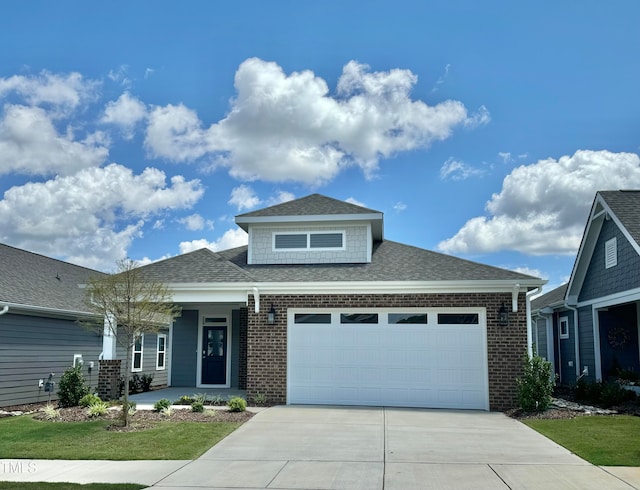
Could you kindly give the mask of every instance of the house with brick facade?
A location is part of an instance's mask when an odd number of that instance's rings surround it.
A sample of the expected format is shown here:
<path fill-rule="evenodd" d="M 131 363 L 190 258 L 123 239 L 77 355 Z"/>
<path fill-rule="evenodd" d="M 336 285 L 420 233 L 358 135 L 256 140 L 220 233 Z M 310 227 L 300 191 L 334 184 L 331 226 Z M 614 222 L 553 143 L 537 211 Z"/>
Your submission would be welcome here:
<path fill-rule="evenodd" d="M 306 197 L 237 216 L 235 223 L 248 233 L 248 246 L 217 252 L 205 248 L 141 267 L 143 277 L 168 283 L 174 301 L 182 307 L 182 315 L 171 325 L 167 341 L 168 384 L 175 387 L 210 388 L 236 387 L 247 390 L 248 399 L 263 394 L 269 403 L 357 405 L 501 410 L 514 406 L 516 394 L 515 379 L 522 370 L 522 359 L 529 345 L 528 313 L 529 295 L 543 285 L 545 281 L 530 276 L 445 255 L 384 239 L 383 213 L 314 193 Z"/>
<path fill-rule="evenodd" d="M 533 336 L 540 354 L 551 362 L 561 383 L 572 384 L 579 378 L 591 381 L 617 378 L 621 374 L 640 376 L 640 349 L 638 340 L 640 328 L 640 190 L 619 190 L 615 191 L 599 191 L 594 199 L 569 282 L 532 301 L 532 314 Z"/>

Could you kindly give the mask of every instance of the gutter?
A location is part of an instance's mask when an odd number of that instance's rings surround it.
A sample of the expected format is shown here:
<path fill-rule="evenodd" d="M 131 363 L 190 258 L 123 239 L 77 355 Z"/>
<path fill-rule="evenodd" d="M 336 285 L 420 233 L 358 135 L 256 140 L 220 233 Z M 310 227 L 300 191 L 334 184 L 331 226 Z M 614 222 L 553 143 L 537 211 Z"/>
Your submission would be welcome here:
<path fill-rule="evenodd" d="M 9 311 L 9 307 L 8 305 L 4 305 L 2 309 L 1 311 L 0 309 L 0 316 L 4 315 L 5 314 Z"/>
<path fill-rule="evenodd" d="M 573 311 L 574 319 L 574 335 L 575 357 L 576 361 L 575 362 L 576 380 L 580 378 L 582 372 L 580 368 L 581 363 L 580 360 L 580 355 L 578 329 L 578 312 L 577 307 L 571 306 L 568 303 L 568 301 L 565 301 L 564 306 L 569 310 Z"/>
<path fill-rule="evenodd" d="M 526 301 L 526 316 L 528 328 L 527 329 L 527 346 L 528 356 L 532 358 L 533 352 L 532 346 L 533 338 L 533 324 L 531 316 L 531 296 L 538 294 L 542 291 L 542 286 L 539 286 L 534 289 L 525 293 Z M 514 311 L 517 311 L 517 295 L 520 288 L 519 284 L 514 287 L 513 294 L 516 299 L 515 305 L 516 307 Z"/>

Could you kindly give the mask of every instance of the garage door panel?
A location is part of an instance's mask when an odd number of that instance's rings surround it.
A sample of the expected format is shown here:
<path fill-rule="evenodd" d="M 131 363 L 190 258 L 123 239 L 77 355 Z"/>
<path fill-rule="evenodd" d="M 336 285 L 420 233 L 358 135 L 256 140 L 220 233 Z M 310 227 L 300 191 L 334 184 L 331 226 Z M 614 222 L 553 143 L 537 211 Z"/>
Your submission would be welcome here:
<path fill-rule="evenodd" d="M 488 408 L 488 396 L 486 354 L 486 327 L 481 323 L 476 325 L 376 324 L 290 324 L 288 335 L 289 348 L 288 399 L 289 403 L 309 403 L 359 405 L 408 406 L 442 408 Z M 380 313 L 379 318 L 386 318 L 386 313 Z M 438 318 L 434 313 L 430 318 Z"/>

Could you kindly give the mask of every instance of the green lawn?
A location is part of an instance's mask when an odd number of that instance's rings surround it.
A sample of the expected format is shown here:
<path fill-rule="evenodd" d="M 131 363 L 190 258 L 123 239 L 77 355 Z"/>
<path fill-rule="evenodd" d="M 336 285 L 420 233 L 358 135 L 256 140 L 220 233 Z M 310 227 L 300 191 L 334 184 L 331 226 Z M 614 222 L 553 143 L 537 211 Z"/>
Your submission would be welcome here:
<path fill-rule="evenodd" d="M 33 482 L 0 482 L 0 490 L 137 490 L 145 488 L 147 487 L 144 485 L 132 484 L 87 484 L 85 485 L 69 483 L 55 483 Z"/>
<path fill-rule="evenodd" d="M 135 432 L 113 432 L 105 430 L 105 426 L 114 422 L 110 421 L 72 422 L 55 422 L 39 421 L 27 416 L 0 418 L 0 458 L 51 459 L 160 460 L 184 460 L 197 458 L 204 452 L 238 427 L 241 423 L 217 422 L 198 423 L 194 422 L 161 422 L 152 428 Z"/>
<path fill-rule="evenodd" d="M 572 419 L 551 420 L 547 419 L 532 419 L 522 421 L 527 425 L 584 459 L 595 465 L 610 466 L 640 466 L 640 417 L 628 416 L 583 416 Z"/>

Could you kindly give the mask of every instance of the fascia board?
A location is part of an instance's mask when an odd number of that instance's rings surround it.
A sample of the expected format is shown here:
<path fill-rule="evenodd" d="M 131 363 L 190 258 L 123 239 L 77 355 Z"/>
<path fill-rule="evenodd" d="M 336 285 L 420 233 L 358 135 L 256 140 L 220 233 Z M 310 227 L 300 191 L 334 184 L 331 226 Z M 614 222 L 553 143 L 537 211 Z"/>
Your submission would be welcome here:
<path fill-rule="evenodd" d="M 8 306 L 10 310 L 6 313 L 32 314 L 35 316 L 43 316 L 59 318 L 89 318 L 99 316 L 90 312 L 82 311 L 58 309 L 54 308 L 6 302 L 4 301 L 0 301 L 0 307 Z"/>

